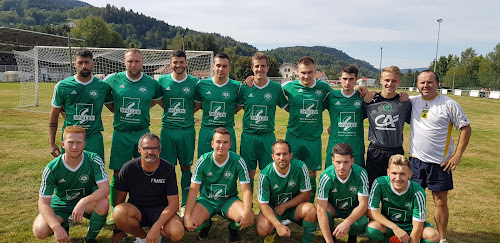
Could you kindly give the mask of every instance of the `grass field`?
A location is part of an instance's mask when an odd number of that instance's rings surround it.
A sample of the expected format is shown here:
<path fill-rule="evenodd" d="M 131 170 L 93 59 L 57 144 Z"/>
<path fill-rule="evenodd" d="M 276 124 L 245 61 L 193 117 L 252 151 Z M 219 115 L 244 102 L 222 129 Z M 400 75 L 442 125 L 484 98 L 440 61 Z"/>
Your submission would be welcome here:
<path fill-rule="evenodd" d="M 52 159 L 48 151 L 48 109 L 44 112 L 31 112 L 16 108 L 19 101 L 19 83 L 0 83 L 0 112 L 2 113 L 0 121 L 0 170 L 2 174 L 0 181 L 0 242 L 32 242 L 36 241 L 31 231 L 31 225 L 37 214 L 38 191 L 44 166 Z M 472 123 L 472 137 L 461 163 L 454 173 L 455 189 L 449 193 L 450 217 L 448 236 L 449 242 L 500 242 L 500 199 L 500 165 L 499 161 L 500 131 L 500 101 L 476 98 L 451 96 L 461 104 Z M 221 218 L 216 218 L 207 242 L 227 242 L 227 221 Z M 104 110 L 104 137 L 107 157 L 109 156 L 112 128 L 112 117 L 110 111 Z M 82 242 L 88 226 L 88 220 L 81 224 L 73 226 L 69 232 L 73 242 Z M 276 136 L 284 139 L 288 115 L 285 111 L 280 110 L 277 115 Z M 264 239 L 257 235 L 255 228 L 240 232 L 241 242 L 260 242 Z M 302 229 L 292 225 L 292 239 L 277 238 L 275 242 L 300 242 L 302 235 Z M 151 131 L 160 134 L 160 107 L 154 107 Z M 106 226 L 96 238 L 101 242 L 111 242 L 111 227 Z M 433 213 L 434 209 L 430 191 L 427 191 L 428 221 L 434 225 Z M 236 133 L 241 134 L 241 120 L 242 112 L 236 116 Z M 186 233 L 183 242 L 195 242 L 196 233 Z M 324 115 L 324 131 L 330 123 L 326 111 Z M 196 115 L 196 126 L 198 130 L 201 116 L 199 111 Z M 325 150 L 328 138 L 325 132 L 322 137 Z M 405 129 L 405 141 L 409 139 L 409 125 Z M 315 236 L 314 242 L 323 242 L 322 235 Z M 358 242 L 369 242 L 366 238 L 359 237 Z M 44 104 L 49 104 L 50 98 L 39 101 Z M 258 214 L 258 207 L 255 202 L 254 213 Z M 408 150 L 409 144 L 405 142 L 404 149 Z M 62 128 L 62 119 L 60 119 L 58 128 Z M 46 242 L 54 242 L 52 236 Z M 454 139 L 459 134 L 454 131 Z M 128 242 L 132 242 L 132 237 L 128 237 Z M 365 121 L 365 132 L 368 125 Z M 346 242 L 346 238 L 339 240 Z M 59 131 L 56 137 L 60 137 Z"/>

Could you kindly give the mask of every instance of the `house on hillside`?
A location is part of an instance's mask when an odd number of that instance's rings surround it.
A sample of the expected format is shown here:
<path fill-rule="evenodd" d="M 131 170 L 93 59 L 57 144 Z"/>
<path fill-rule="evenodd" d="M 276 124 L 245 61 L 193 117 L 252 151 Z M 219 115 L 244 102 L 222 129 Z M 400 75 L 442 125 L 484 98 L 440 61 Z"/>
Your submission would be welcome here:
<path fill-rule="evenodd" d="M 298 78 L 297 73 L 297 68 L 298 68 L 297 64 L 288 63 L 284 63 L 284 64 L 280 66 L 279 70 L 285 80 L 292 80 Z"/>
<path fill-rule="evenodd" d="M 326 81 L 325 82 L 329 79 L 328 78 L 325 72 L 323 72 L 317 71 L 315 77 L 316 80 Z"/>
<path fill-rule="evenodd" d="M 357 80 L 357 85 L 368 87 L 375 86 L 375 80 L 376 79 L 363 77 Z"/>

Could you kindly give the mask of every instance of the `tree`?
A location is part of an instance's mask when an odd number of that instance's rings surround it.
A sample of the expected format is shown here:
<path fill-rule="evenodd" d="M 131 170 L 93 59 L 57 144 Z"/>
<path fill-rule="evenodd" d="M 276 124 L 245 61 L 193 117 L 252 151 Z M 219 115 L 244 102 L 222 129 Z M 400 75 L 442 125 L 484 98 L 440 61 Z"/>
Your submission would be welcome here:
<path fill-rule="evenodd" d="M 126 46 L 120 35 L 109 27 L 109 25 L 101 18 L 92 15 L 88 15 L 85 19 L 81 20 L 77 27 L 72 29 L 72 33 L 75 38 L 81 38 L 85 40 L 87 46 L 92 47 L 111 47 L 115 48 L 122 47 L 126 47 Z"/>
<path fill-rule="evenodd" d="M 281 77 L 282 75 L 279 70 L 280 66 L 280 65 L 276 58 L 270 57 L 268 57 L 269 61 L 269 66 L 270 68 L 267 75 L 269 77 Z"/>
<path fill-rule="evenodd" d="M 252 64 L 252 60 L 251 57 L 243 56 L 241 56 L 233 63 L 232 68 L 234 71 L 237 80 L 242 80 L 246 79 L 246 77 L 253 75 L 253 72 L 251 68 Z"/>

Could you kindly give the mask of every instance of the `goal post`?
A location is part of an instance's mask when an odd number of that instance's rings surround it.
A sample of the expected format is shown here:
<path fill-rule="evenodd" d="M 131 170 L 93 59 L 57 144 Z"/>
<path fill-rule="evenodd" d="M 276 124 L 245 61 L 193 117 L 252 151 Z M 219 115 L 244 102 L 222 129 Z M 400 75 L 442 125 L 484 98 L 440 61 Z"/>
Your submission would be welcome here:
<path fill-rule="evenodd" d="M 18 107 L 29 110 L 44 112 L 49 112 L 54 87 L 57 82 L 75 74 L 75 70 L 72 65 L 74 54 L 79 48 L 75 47 L 70 48 L 66 47 L 42 46 L 36 46 L 28 51 L 13 51 L 15 56 L 20 74 L 20 99 Z M 94 48 L 86 47 L 92 52 L 95 65 L 92 71 L 93 75 L 101 79 L 104 79 L 113 74 L 125 70 L 124 59 L 124 54 L 127 49 L 119 48 Z M 172 50 L 163 50 L 141 49 L 143 56 L 143 72 L 157 79 L 161 75 L 172 72 L 169 61 Z M 207 78 L 213 76 L 212 67 L 214 55 L 212 51 L 185 51 L 187 58 L 187 73 L 200 79 Z"/>

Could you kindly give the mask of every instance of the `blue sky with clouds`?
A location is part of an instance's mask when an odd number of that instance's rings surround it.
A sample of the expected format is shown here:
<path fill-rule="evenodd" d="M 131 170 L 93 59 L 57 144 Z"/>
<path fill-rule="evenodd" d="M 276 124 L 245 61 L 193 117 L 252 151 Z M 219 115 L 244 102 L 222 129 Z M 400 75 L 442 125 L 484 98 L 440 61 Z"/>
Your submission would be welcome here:
<path fill-rule="evenodd" d="M 465 0 L 419 0 L 398 1 L 394 0 L 323 1 L 313 0 L 306 1 L 292 0 L 285 1 L 273 0 L 255 0 L 251 1 L 233 0 L 188 0 L 182 1 L 160 0 L 82 0 L 98 7 L 104 7 L 107 3 L 135 11 L 164 21 L 169 24 L 204 32 L 216 32 L 250 44 L 262 50 L 279 47 L 300 45 L 307 46 L 321 45 L 336 48 L 355 58 L 367 61 L 378 68 L 380 60 L 380 48 L 383 48 L 382 66 L 395 65 L 403 68 L 426 67 L 435 58 L 438 27 L 437 19 L 442 18 L 438 56 L 452 54 L 458 55 L 468 47 L 474 48 L 478 54 L 487 55 L 500 41 L 500 1 L 486 0 L 469 1 Z"/>

